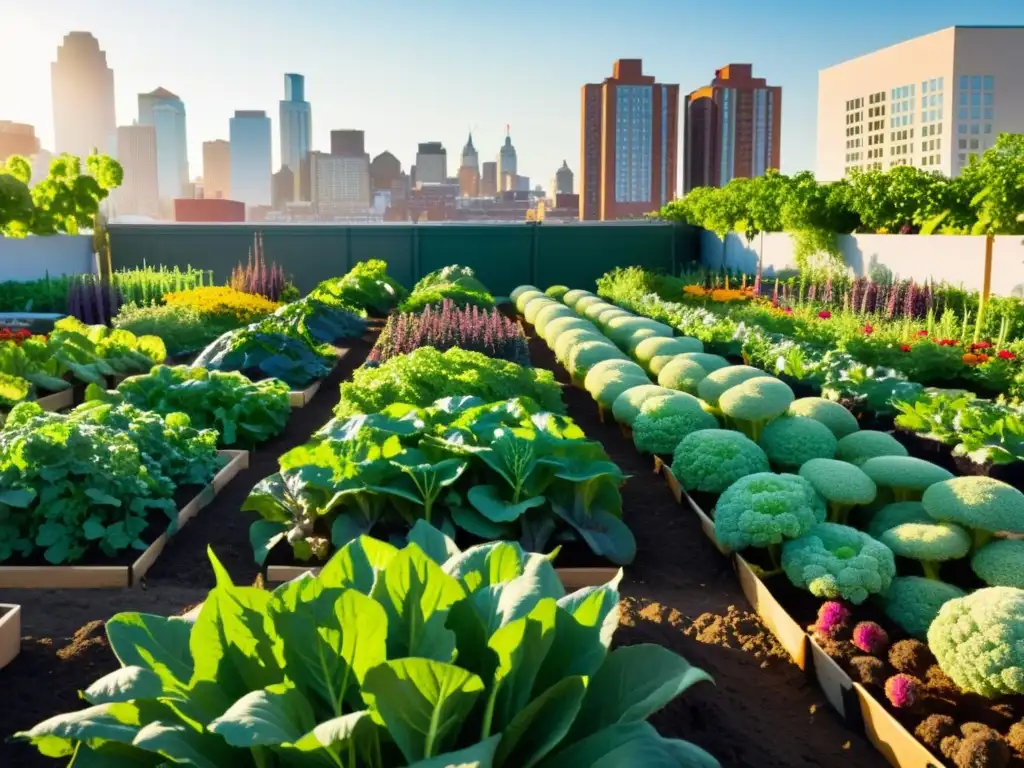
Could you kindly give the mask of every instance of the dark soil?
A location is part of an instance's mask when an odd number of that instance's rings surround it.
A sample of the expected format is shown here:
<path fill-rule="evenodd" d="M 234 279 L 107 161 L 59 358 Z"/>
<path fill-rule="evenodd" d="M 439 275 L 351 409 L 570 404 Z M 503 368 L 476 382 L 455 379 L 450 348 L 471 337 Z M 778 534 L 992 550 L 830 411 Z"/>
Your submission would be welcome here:
<path fill-rule="evenodd" d="M 795 667 L 748 606 L 729 563 L 703 535 L 695 516 L 676 504 L 665 482 L 652 472 L 651 458 L 638 454 L 615 424 L 600 425 L 594 405 L 585 391 L 565 387 L 569 412 L 590 437 L 602 441 L 610 456 L 631 477 L 623 492 L 625 517 L 636 535 L 639 555 L 622 582 L 621 625 L 615 641 L 620 644 L 654 643 L 670 648 L 713 675 L 716 685 L 698 684 L 651 720 L 663 735 L 691 740 L 717 757 L 723 766 L 749 768 L 881 768 L 886 763 L 861 736 L 841 724 L 812 680 Z M 238 583 L 250 583 L 258 576 L 247 535 L 252 516 L 237 511 L 254 484 L 277 469 L 276 456 L 303 441 L 332 416 L 337 386 L 363 360 L 371 345 L 361 342 L 345 357 L 308 407 L 294 410 L 286 432 L 251 455 L 249 468 L 233 480 L 216 500 L 174 537 L 139 589 L 90 591 L 7 590 L 0 600 L 23 604 L 23 653 L 0 676 L 0 738 L 77 706 L 77 692 L 118 665 L 105 641 L 102 622 L 119 611 L 136 610 L 161 614 L 180 614 L 204 598 L 213 578 L 205 552 L 208 544 Z M 22 744 L 0 744 L 0 765 L 27 768 L 56 765 Z M 534 365 L 554 368 L 563 383 L 568 380 L 543 342 L 530 342 Z"/>

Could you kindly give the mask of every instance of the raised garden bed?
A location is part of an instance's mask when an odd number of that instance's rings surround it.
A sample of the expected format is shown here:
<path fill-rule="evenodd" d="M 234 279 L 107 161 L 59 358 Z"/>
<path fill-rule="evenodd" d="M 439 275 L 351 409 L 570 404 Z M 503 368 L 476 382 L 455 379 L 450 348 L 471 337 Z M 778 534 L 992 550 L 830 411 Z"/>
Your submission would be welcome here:
<path fill-rule="evenodd" d="M 8 665 L 20 653 L 21 637 L 21 610 L 20 605 L 0 603 L 0 670 Z"/>
<path fill-rule="evenodd" d="M 49 394 L 37 399 L 35 402 L 45 411 L 55 412 L 72 407 L 75 403 L 75 392 L 74 388 L 69 388 L 60 392 Z M 0 412 L 0 427 L 4 424 L 7 417 L 7 413 Z"/>
<path fill-rule="evenodd" d="M 118 559 L 129 559 L 125 563 L 57 566 L 51 565 L 16 565 L 0 566 L 0 587 L 14 589 L 50 588 L 79 589 L 130 587 L 138 585 L 164 549 L 171 537 L 166 531 L 156 536 L 146 550 L 136 557 L 126 550 Z M 228 461 L 208 485 L 203 488 L 179 508 L 177 519 L 177 531 L 211 502 L 238 473 L 248 465 L 249 451 L 232 451 L 218 451 Z M 101 561 L 102 557 L 94 555 L 94 560 Z M 184 494 L 189 489 L 179 489 Z"/>

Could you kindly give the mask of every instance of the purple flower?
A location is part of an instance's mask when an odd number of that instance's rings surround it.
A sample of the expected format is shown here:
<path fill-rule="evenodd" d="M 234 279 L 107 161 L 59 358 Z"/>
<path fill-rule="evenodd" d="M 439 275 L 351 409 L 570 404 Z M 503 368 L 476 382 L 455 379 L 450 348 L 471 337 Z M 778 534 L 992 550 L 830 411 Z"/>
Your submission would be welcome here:
<path fill-rule="evenodd" d="M 851 615 L 849 610 L 841 603 L 837 601 L 827 601 L 820 606 L 814 630 L 827 637 L 836 637 L 847 625 Z"/>
<path fill-rule="evenodd" d="M 900 709 L 913 707 L 917 700 L 918 690 L 918 681 L 912 676 L 903 673 L 899 673 L 889 678 L 885 684 L 885 695 L 893 707 Z"/>
<path fill-rule="evenodd" d="M 853 628 L 852 643 L 860 650 L 868 654 L 877 655 L 885 651 L 889 644 L 889 637 L 883 628 L 875 622 L 867 621 L 861 621 Z"/>
<path fill-rule="evenodd" d="M 833 287 L 831 275 L 829 275 L 826 281 L 824 292 L 823 300 L 825 304 L 832 304 L 833 300 Z"/>

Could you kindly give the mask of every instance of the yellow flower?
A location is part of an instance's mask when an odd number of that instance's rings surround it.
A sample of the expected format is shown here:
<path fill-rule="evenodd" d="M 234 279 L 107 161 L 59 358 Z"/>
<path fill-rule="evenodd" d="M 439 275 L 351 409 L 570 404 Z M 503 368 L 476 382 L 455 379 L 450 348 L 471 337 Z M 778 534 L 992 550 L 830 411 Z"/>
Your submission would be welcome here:
<path fill-rule="evenodd" d="M 688 285 L 683 288 L 683 292 L 689 295 L 693 296 L 702 297 L 707 295 L 707 291 L 701 286 L 697 285 Z"/>
<path fill-rule="evenodd" d="M 228 316 L 233 318 L 242 326 L 261 319 L 272 313 L 279 305 L 260 295 L 241 292 L 229 287 L 219 286 L 208 286 L 169 294 L 164 297 L 165 304 L 192 307 L 203 315 L 214 316 Z"/>

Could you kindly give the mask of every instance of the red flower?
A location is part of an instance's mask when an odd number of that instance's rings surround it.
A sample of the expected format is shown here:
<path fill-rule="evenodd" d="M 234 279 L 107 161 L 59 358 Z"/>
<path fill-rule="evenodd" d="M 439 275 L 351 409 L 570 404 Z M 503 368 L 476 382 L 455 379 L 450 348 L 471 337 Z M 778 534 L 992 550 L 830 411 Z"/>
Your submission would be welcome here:
<path fill-rule="evenodd" d="M 1016 359 L 1016 355 L 1012 352 L 1008 350 L 1001 350 L 997 353 L 999 358 L 1005 360 L 1012 360 Z"/>
<path fill-rule="evenodd" d="M 958 345 L 957 340 L 953 339 L 946 338 L 938 341 L 940 346 L 954 347 Z"/>
<path fill-rule="evenodd" d="M 904 344 L 900 346 L 901 351 L 906 352 L 910 352 L 911 348 L 909 344 Z"/>
<path fill-rule="evenodd" d="M 926 329 L 922 329 L 918 331 L 917 335 L 920 337 L 925 337 L 928 335 L 928 331 Z"/>
<path fill-rule="evenodd" d="M 874 329 L 872 325 L 868 324 L 866 324 L 863 328 L 863 332 L 867 335 L 869 335 L 873 333 Z"/>
<path fill-rule="evenodd" d="M 986 349 L 992 346 L 989 341 L 980 341 L 972 344 L 971 347 L 973 349 Z"/>
<path fill-rule="evenodd" d="M 786 314 L 790 314 L 790 316 L 793 312 L 793 311 L 791 307 L 785 307 L 782 311 Z"/>
<path fill-rule="evenodd" d="M 989 356 L 985 354 L 978 354 L 977 359 L 979 363 L 983 363 L 988 362 L 989 358 Z"/>
<path fill-rule="evenodd" d="M 818 318 L 825 320 L 831 318 L 831 312 L 827 310 L 823 310 L 818 313 Z"/>

